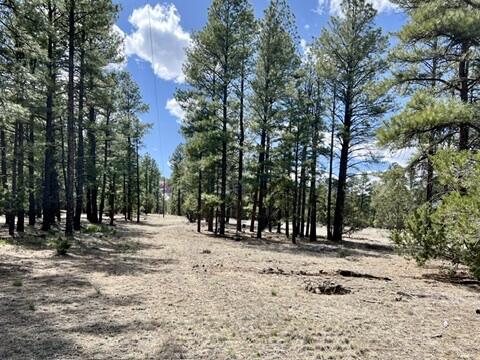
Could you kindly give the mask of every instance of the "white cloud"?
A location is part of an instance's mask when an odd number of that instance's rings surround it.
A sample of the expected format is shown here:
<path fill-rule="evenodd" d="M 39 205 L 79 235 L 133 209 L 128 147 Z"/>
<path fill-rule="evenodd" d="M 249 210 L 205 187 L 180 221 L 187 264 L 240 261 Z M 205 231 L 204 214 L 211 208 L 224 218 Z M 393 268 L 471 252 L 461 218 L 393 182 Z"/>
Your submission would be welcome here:
<path fill-rule="evenodd" d="M 127 55 L 135 55 L 151 64 L 155 74 L 162 79 L 167 80 L 172 80 L 180 83 L 184 81 L 184 75 L 182 69 L 183 64 L 185 60 L 185 51 L 191 43 L 191 37 L 189 33 L 184 30 L 180 24 L 180 16 L 174 4 L 157 4 L 153 8 L 148 4 L 143 7 L 135 9 L 129 17 L 129 21 L 135 28 L 134 32 L 126 36 L 125 42 Z"/>
<path fill-rule="evenodd" d="M 302 38 L 300 41 L 300 46 L 303 54 L 308 55 L 311 49 L 306 40 Z"/>
<path fill-rule="evenodd" d="M 177 122 L 181 123 L 183 120 L 185 116 L 185 112 L 175 98 L 170 98 L 167 102 L 165 107 L 169 112 L 169 113 L 177 119 Z"/>
<path fill-rule="evenodd" d="M 304 27 L 305 30 L 309 30 L 310 29 L 310 25 L 309 24 L 305 24 Z"/>
<path fill-rule="evenodd" d="M 308 62 L 314 63 L 316 58 L 315 54 L 312 51 L 312 45 L 308 43 L 307 42 L 303 37 L 300 41 L 300 46 L 302 54 L 302 62 L 305 63 L 310 63 Z"/>
<path fill-rule="evenodd" d="M 325 9 L 329 9 L 330 14 L 337 15 L 341 14 L 341 6 L 342 0 L 318 0 L 317 7 L 314 11 L 319 14 L 323 14 Z M 388 0 L 367 0 L 367 2 L 371 3 L 373 6 L 379 13 L 384 12 L 393 11 L 397 9 L 396 5 L 395 5 Z"/>
<path fill-rule="evenodd" d="M 410 147 L 408 148 L 394 151 L 382 150 L 383 155 L 383 159 L 386 163 L 393 164 L 395 163 L 399 165 L 404 167 L 408 165 L 413 156 L 417 153 L 417 149 L 414 147 Z"/>
<path fill-rule="evenodd" d="M 121 28 L 114 24 L 112 28 L 113 33 L 115 33 L 119 38 L 121 40 L 120 47 L 118 50 L 118 54 L 120 55 L 121 59 L 121 61 L 108 64 L 105 68 L 106 71 L 120 71 L 125 69 L 127 65 L 127 55 L 125 49 L 125 37 L 126 37 L 124 32 Z"/>

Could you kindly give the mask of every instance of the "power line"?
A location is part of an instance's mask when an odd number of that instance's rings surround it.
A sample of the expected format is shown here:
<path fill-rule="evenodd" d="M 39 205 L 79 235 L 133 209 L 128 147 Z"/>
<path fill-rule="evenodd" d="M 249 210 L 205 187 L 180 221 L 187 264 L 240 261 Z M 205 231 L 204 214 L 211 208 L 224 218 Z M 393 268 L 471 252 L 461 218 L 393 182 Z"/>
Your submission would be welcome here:
<path fill-rule="evenodd" d="M 152 67 L 154 74 L 153 78 L 154 88 L 154 93 L 156 112 L 156 124 L 158 128 L 159 148 L 160 167 L 163 174 L 165 177 L 165 169 L 163 160 L 162 137 L 160 126 L 160 120 L 159 103 L 157 87 L 157 78 L 155 72 L 155 60 L 153 48 L 153 42 L 151 21 L 151 17 L 150 13 L 153 8 L 147 2 L 145 6 L 149 5 L 148 14 L 149 31 L 150 43 L 151 57 Z"/>

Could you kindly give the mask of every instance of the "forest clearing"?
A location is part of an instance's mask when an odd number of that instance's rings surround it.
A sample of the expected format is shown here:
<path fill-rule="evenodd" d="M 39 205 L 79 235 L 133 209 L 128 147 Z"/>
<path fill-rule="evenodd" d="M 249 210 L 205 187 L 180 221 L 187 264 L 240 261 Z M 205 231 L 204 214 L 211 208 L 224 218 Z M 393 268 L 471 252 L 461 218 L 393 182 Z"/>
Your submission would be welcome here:
<path fill-rule="evenodd" d="M 331 360 L 350 359 L 480 359 L 480 0 L 0 0 L 0 360 L 161 359 L 244 359 Z"/>
<path fill-rule="evenodd" d="M 477 359 L 480 352 L 478 333 L 480 315 L 475 313 L 480 301 L 480 284 L 446 276 L 439 261 L 422 268 L 394 254 L 384 232 L 369 228 L 337 245 L 323 241 L 294 244 L 272 232 L 260 241 L 247 232 L 240 241 L 201 234 L 182 217 L 151 215 L 139 225 L 119 222 L 114 233 L 78 233 L 67 257 L 56 257 L 53 249 L 37 245 L 17 246 L 2 242 L 0 246 L 0 340 L 0 358 L 7 359 L 374 359 Z M 325 295 L 306 291 L 308 283 L 320 283 L 330 280 L 352 291 L 343 295 Z M 345 277 L 339 274 L 340 270 L 372 275 L 380 278 Z"/>

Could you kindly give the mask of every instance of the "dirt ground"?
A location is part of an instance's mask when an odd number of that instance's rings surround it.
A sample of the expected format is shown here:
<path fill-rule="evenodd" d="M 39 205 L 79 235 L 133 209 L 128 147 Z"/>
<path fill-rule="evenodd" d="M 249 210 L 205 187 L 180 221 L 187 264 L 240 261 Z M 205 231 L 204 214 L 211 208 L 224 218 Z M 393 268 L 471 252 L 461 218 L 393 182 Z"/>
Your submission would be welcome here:
<path fill-rule="evenodd" d="M 69 256 L 59 257 L 46 245 L 19 239 L 21 246 L 0 240 L 0 359 L 316 359 L 480 359 L 480 298 L 480 285 L 466 278 L 447 276 L 438 262 L 421 268 L 395 254 L 384 233 L 373 230 L 365 231 L 336 246 L 324 241 L 291 245 L 284 237 L 267 233 L 266 239 L 259 241 L 246 234 L 242 242 L 196 233 L 195 226 L 178 217 L 149 216 L 141 225 L 120 223 L 112 233 L 81 234 L 77 238 Z M 305 290 L 325 282 L 333 282 L 351 291 L 346 294 L 325 295 Z M 382 278 L 347 277 L 340 275 L 339 270 L 347 270 Z"/>

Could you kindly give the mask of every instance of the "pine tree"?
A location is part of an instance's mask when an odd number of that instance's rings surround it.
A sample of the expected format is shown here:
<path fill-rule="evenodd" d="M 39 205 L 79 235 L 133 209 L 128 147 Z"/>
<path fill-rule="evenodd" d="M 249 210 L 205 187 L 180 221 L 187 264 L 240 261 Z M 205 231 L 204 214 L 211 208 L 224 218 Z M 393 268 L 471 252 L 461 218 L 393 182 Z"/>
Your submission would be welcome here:
<path fill-rule="evenodd" d="M 258 169 L 257 174 L 258 186 L 256 191 L 258 195 L 258 215 L 257 238 L 261 238 L 262 232 L 266 225 L 266 215 L 265 202 L 268 179 L 268 173 L 267 164 L 270 145 L 275 127 L 283 110 L 283 101 L 287 96 L 287 85 L 292 78 L 298 60 L 294 40 L 293 17 L 285 0 L 272 0 L 265 11 L 264 18 L 260 23 L 260 30 L 258 42 L 258 52 L 255 76 L 252 85 L 253 92 L 252 107 L 253 116 L 255 120 L 255 129 L 258 133 L 260 140 L 258 151 Z"/>
<path fill-rule="evenodd" d="M 344 228 L 344 213 L 348 172 L 352 165 L 351 161 L 355 156 L 355 152 L 361 149 L 373 138 L 377 120 L 387 111 L 388 98 L 385 94 L 385 90 L 375 85 L 388 67 L 382 55 L 386 47 L 386 38 L 374 24 L 376 12 L 370 4 L 363 0 L 343 0 L 342 5 L 344 17 L 332 17 L 328 30 L 324 30 L 319 40 L 319 46 L 321 54 L 329 54 L 324 64 L 333 68 L 335 79 L 338 104 L 341 106 L 342 117 L 339 131 L 341 146 L 336 202 L 332 240 L 341 241 Z"/>

